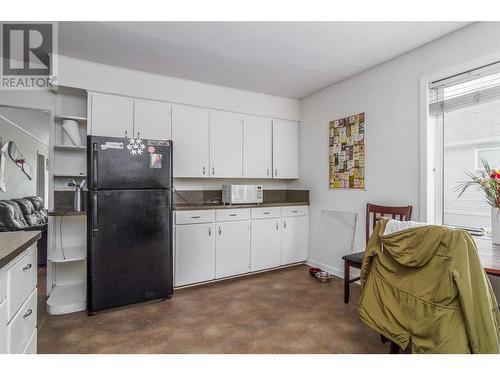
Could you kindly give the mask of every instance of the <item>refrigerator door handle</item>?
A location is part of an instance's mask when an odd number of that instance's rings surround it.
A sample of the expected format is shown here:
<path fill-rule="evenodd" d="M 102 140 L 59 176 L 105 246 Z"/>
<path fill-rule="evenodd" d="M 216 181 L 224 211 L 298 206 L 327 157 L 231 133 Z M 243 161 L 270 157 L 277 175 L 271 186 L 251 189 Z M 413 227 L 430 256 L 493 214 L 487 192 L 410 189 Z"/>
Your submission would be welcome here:
<path fill-rule="evenodd" d="M 98 222 L 98 217 L 97 192 L 92 192 L 92 236 L 96 238 L 98 230 L 97 226 Z"/>
<path fill-rule="evenodd" d="M 92 182 L 92 188 L 96 188 L 98 185 L 98 147 L 97 143 L 93 143 L 92 148 L 92 179 L 91 184 Z"/>

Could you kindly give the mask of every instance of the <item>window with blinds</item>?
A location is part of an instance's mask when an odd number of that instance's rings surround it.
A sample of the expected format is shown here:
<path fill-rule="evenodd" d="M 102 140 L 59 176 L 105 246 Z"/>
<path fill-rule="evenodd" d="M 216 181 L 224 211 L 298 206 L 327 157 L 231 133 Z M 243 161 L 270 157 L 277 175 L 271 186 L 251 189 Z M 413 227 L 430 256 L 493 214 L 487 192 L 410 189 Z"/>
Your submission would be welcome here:
<path fill-rule="evenodd" d="M 496 63 L 439 81 L 433 82 L 430 86 L 429 112 L 434 119 L 437 129 L 436 145 L 441 148 L 435 155 L 440 155 L 442 194 L 440 207 L 442 211 L 442 218 L 443 224 L 452 226 L 472 228 L 483 228 L 487 231 L 490 226 L 490 208 L 480 191 L 469 190 L 458 199 L 457 185 L 468 179 L 465 172 L 477 173 L 482 167 L 481 159 L 487 160 L 492 168 L 500 168 L 500 63 Z"/>

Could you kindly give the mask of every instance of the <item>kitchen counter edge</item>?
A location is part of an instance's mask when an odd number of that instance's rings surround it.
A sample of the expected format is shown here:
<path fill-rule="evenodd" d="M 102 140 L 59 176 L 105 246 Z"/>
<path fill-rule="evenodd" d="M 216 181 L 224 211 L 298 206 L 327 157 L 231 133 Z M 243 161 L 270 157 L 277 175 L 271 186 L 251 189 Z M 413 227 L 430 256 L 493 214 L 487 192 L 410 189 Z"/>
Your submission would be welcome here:
<path fill-rule="evenodd" d="M 14 232 L 0 232 L 0 268 L 3 268 L 5 266 L 35 243 L 41 238 L 41 231 L 16 231 Z"/>
<path fill-rule="evenodd" d="M 200 210 L 223 209 L 232 209 L 251 208 L 270 207 L 293 206 L 309 206 L 309 202 L 271 202 L 273 203 L 251 204 L 235 204 L 231 205 L 227 204 L 174 204 L 173 207 L 174 211 Z"/>

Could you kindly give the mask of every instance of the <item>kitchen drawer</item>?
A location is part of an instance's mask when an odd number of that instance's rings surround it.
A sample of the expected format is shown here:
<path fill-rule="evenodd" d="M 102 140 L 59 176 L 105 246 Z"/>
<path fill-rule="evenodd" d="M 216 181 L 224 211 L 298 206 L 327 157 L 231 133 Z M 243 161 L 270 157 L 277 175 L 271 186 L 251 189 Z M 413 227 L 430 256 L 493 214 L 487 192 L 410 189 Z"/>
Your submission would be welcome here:
<path fill-rule="evenodd" d="M 9 353 L 14 354 L 22 354 L 26 348 L 37 326 L 37 290 L 34 289 L 28 299 L 21 307 L 7 327 L 7 334 L 9 345 Z"/>
<path fill-rule="evenodd" d="M 0 304 L 0 354 L 6 354 L 7 352 L 7 302 L 5 301 L 1 303 Z"/>
<path fill-rule="evenodd" d="M 279 207 L 261 207 L 263 208 L 258 207 L 260 208 L 252 208 L 251 211 L 251 215 L 252 219 L 257 219 L 276 218 L 280 218 L 281 216 L 281 208 Z"/>
<path fill-rule="evenodd" d="M 31 293 L 36 286 L 37 282 L 37 257 L 36 244 L 32 248 L 28 249 L 23 257 L 8 269 L 7 276 L 8 292 L 7 296 L 8 310 L 8 320 L 10 321 L 15 314 Z"/>
<path fill-rule="evenodd" d="M 0 303 L 1 303 L 6 300 L 7 296 L 7 271 L 4 267 L 4 269 L 0 269 Z"/>
<path fill-rule="evenodd" d="M 303 216 L 308 214 L 308 206 L 288 206 L 282 208 L 282 216 L 284 217 L 299 216 Z"/>
<path fill-rule="evenodd" d="M 215 210 L 196 210 L 194 211 L 176 211 L 176 224 L 189 224 L 204 223 L 215 222 Z"/>
<path fill-rule="evenodd" d="M 36 354 L 37 352 L 37 331 L 36 328 L 24 352 L 24 354 Z"/>
<path fill-rule="evenodd" d="M 242 209 L 220 209 L 216 210 L 216 221 L 219 222 L 228 221 L 245 220 L 249 220 L 250 218 L 250 209 L 248 208 L 244 208 Z"/>

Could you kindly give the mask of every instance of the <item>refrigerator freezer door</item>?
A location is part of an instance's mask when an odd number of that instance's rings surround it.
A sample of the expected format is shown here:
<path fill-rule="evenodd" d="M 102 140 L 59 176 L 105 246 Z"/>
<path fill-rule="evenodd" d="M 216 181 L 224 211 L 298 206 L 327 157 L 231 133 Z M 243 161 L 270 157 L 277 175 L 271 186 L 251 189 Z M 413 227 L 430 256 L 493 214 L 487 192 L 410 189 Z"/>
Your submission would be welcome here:
<path fill-rule="evenodd" d="M 89 136 L 87 140 L 89 189 L 155 189 L 170 188 L 172 184 L 172 141 L 142 140 L 141 146 L 130 146 L 130 139 L 122 138 Z"/>
<path fill-rule="evenodd" d="M 171 190 L 113 190 L 97 191 L 89 191 L 88 235 L 88 309 L 90 314 L 100 310 L 155 299 L 167 298 L 172 294 L 173 282 L 172 255 L 172 231 Z"/>

